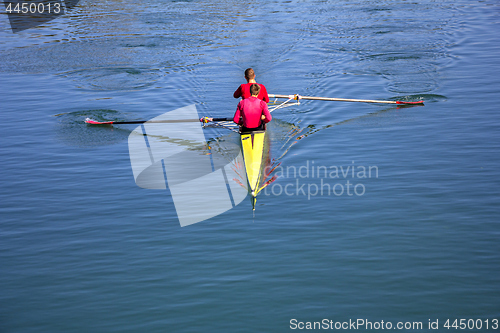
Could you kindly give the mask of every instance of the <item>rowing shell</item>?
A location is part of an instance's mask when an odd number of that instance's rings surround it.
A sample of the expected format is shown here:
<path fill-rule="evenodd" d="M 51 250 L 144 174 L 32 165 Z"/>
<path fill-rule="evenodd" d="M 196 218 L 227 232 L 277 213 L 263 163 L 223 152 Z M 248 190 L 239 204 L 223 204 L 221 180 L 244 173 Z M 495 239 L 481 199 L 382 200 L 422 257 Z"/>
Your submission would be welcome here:
<path fill-rule="evenodd" d="M 247 133 L 241 133 L 240 136 L 242 150 L 245 168 L 249 189 L 251 196 L 253 210 L 255 211 L 256 197 L 260 189 L 259 186 L 261 181 L 262 175 L 264 144 L 266 136 L 266 131 L 262 130 L 254 131 Z"/>
<path fill-rule="evenodd" d="M 248 190 L 251 195 L 252 207 L 255 211 L 256 197 L 260 191 L 277 179 L 277 175 L 267 179 L 280 164 L 275 165 L 270 171 L 263 172 L 265 161 L 268 161 L 264 157 L 264 147 L 266 139 L 266 131 L 261 130 L 257 131 L 240 133 L 240 140 L 246 175 L 247 175 Z M 232 122 L 232 118 L 212 118 L 204 117 L 200 119 L 188 119 L 158 120 L 146 121 L 142 120 L 138 121 L 105 121 L 101 122 L 93 120 L 89 118 L 85 119 L 86 123 L 92 125 L 136 124 L 149 123 L 170 123 L 193 122 L 199 122 L 203 123 L 203 127 L 221 127 L 238 133 L 237 125 Z M 351 99 L 331 98 L 323 97 L 301 96 L 297 94 L 293 95 L 277 95 L 269 94 L 269 97 L 277 99 L 269 109 L 269 112 L 282 108 L 295 105 L 299 105 L 301 99 L 335 101 L 376 103 L 395 104 L 418 104 L 423 105 L 423 101 L 393 101 L 371 100 Z M 283 102 L 277 103 L 278 98 L 287 99 Z"/>

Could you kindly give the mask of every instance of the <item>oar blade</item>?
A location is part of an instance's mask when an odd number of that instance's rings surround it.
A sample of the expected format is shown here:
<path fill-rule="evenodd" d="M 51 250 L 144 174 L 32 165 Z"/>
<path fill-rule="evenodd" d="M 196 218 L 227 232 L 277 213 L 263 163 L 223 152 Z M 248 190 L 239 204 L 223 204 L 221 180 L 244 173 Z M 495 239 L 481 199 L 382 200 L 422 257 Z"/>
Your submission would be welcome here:
<path fill-rule="evenodd" d="M 96 125 L 113 124 L 113 122 L 112 121 L 106 122 L 102 122 L 96 121 L 92 119 L 88 118 L 86 118 L 85 121 L 85 123 L 90 124 Z"/>
<path fill-rule="evenodd" d="M 424 103 L 424 101 L 412 101 L 414 102 L 408 101 L 396 101 L 396 104 L 400 104 L 413 105 L 419 105 L 417 104 L 423 105 Z"/>

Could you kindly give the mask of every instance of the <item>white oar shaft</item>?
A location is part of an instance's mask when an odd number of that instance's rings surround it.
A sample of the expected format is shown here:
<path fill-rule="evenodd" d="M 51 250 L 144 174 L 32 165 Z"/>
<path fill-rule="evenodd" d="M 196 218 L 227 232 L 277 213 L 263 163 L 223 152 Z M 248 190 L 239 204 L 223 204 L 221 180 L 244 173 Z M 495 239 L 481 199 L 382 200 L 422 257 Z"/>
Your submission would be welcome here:
<path fill-rule="evenodd" d="M 292 95 L 286 95 L 272 94 L 267 95 L 271 98 L 283 98 L 292 99 L 290 98 L 297 99 L 313 100 L 334 101 L 355 102 L 374 103 L 395 104 L 401 104 L 394 101 L 370 100 L 360 99 L 349 99 L 339 98 L 317 97 L 308 96 Z M 298 98 L 295 97 L 297 96 Z"/>

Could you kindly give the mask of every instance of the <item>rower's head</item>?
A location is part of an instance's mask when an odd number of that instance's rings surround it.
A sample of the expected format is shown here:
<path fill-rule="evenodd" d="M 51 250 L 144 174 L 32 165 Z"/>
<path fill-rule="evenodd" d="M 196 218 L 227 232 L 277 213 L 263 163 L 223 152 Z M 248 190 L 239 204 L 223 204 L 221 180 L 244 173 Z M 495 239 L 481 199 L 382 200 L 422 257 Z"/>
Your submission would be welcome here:
<path fill-rule="evenodd" d="M 253 97 L 258 97 L 260 90 L 261 89 L 259 85 L 255 83 L 250 86 L 250 92 Z"/>
<path fill-rule="evenodd" d="M 251 68 L 249 68 L 245 70 L 245 77 L 247 81 L 254 80 L 255 78 L 255 73 L 253 69 Z"/>

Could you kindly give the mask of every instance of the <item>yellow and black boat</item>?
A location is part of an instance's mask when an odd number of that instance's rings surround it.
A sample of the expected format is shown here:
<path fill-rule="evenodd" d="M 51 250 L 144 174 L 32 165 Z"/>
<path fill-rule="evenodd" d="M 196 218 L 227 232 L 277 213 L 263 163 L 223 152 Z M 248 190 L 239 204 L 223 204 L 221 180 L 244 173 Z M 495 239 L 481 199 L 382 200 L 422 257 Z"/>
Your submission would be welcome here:
<path fill-rule="evenodd" d="M 266 137 L 266 130 L 255 130 L 253 131 L 240 131 L 240 135 L 241 145 L 248 185 L 249 192 L 251 196 L 253 210 L 255 210 L 256 198 L 257 195 L 262 188 L 260 187 L 262 179 L 264 164 L 264 148 Z"/>

